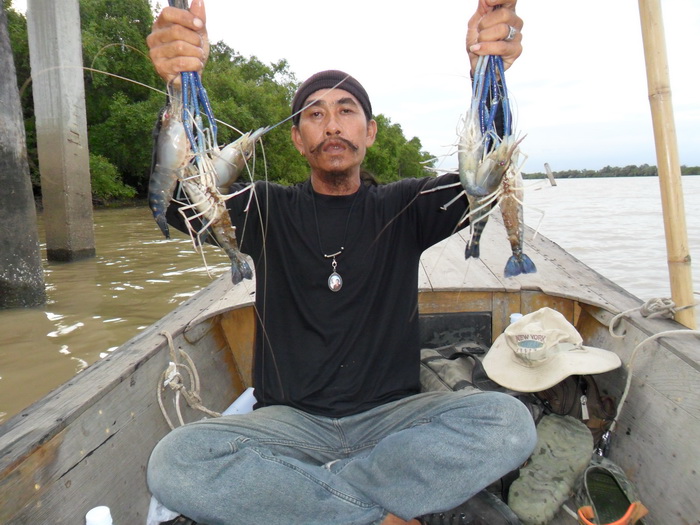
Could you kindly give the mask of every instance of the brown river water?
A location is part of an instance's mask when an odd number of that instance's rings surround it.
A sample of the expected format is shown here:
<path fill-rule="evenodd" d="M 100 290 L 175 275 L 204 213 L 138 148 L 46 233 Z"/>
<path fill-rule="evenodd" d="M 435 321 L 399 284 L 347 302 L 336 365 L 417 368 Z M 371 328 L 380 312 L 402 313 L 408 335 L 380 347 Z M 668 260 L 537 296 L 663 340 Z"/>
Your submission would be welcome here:
<path fill-rule="evenodd" d="M 193 295 L 229 268 L 229 259 L 223 252 L 212 247 L 204 250 L 210 277 L 200 254 L 196 253 L 189 238 L 177 231 L 172 232 L 173 239 L 164 240 L 147 207 L 94 210 L 96 257 L 72 263 L 46 263 L 43 222 L 39 216 L 39 228 L 48 300 L 44 308 L 0 310 L 0 423 L 40 398 L 94 362 L 108 354 Z"/>
<path fill-rule="evenodd" d="M 0 311 L 0 424 L 118 347 L 211 282 L 201 256 L 194 252 L 190 239 L 175 231 L 171 240 L 164 240 L 147 207 L 121 209 L 95 210 L 94 215 L 97 257 L 73 263 L 44 263 L 48 303 L 40 309 Z M 540 231 L 597 271 L 644 300 L 670 296 L 658 178 L 653 176 L 609 179 L 567 179 L 558 181 L 557 187 L 531 182 L 526 183 L 526 222 L 535 228 L 544 210 Z M 690 252 L 693 260 L 694 289 L 700 290 L 700 176 L 685 176 L 683 183 Z M 229 269 L 229 259 L 220 251 L 210 247 L 205 252 L 211 275 L 218 276 Z M 39 233 L 43 242 L 44 235 L 40 216 Z"/>

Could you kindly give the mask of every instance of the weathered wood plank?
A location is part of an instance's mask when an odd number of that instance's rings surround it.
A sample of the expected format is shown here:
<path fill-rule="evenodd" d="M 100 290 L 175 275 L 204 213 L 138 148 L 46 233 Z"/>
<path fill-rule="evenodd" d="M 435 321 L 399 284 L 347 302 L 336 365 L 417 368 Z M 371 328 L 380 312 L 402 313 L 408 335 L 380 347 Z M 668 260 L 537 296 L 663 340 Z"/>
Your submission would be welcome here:
<path fill-rule="evenodd" d="M 202 297 L 201 305 L 192 318 L 187 324 L 189 327 L 184 330 L 187 332 L 190 326 L 197 326 L 204 320 L 236 308 L 255 304 L 255 280 L 245 280 L 234 286 L 230 279 L 230 274 L 227 273 L 216 280 L 209 286 L 210 291 Z"/>
<path fill-rule="evenodd" d="M 491 312 L 493 299 L 493 294 L 489 292 L 467 291 L 437 291 L 433 292 L 419 292 L 419 310 L 421 314 L 451 313 L 460 312 Z"/>
<path fill-rule="evenodd" d="M 447 239 L 426 250 L 421 258 L 422 276 L 419 280 L 419 290 L 426 286 L 436 290 L 452 290 L 466 288 L 477 290 L 490 290 L 503 288 L 501 280 L 479 259 L 472 259 L 466 260 L 464 256 L 465 244 L 465 234 L 458 232 Z"/>
<path fill-rule="evenodd" d="M 228 311 L 221 315 L 220 324 L 234 361 L 235 374 L 233 376 L 238 394 L 242 393 L 244 389 L 253 386 L 253 368 L 254 362 L 253 355 L 255 336 L 255 311 L 253 306 Z"/>
<path fill-rule="evenodd" d="M 532 287 L 539 287 L 541 276 L 541 269 L 538 273 L 508 278 L 504 276 L 504 271 L 507 260 L 512 254 L 501 215 L 499 210 L 495 210 L 490 216 L 483 233 L 480 245 L 480 259 L 501 281 L 505 290 L 513 292 L 517 291 L 525 285 Z M 540 254 L 531 250 L 525 250 L 539 269 L 543 266 L 544 262 L 541 258 Z"/>
<path fill-rule="evenodd" d="M 79 523 L 85 512 L 105 499 L 114 499 L 110 504 L 117 504 L 120 497 L 129 496 L 137 507 L 146 499 L 138 493 L 125 494 L 117 488 L 124 476 L 131 486 L 140 486 L 145 493 L 145 482 L 142 471 L 134 463 L 146 464 L 144 456 L 154 443 L 152 434 L 155 430 L 160 437 L 168 428 L 158 410 L 155 397 L 156 381 L 167 362 L 167 353 L 158 365 L 152 360 L 133 373 L 128 381 L 111 388 L 114 394 L 103 398 L 89 407 L 71 424 L 52 437 L 38 449 L 31 451 L 12 468 L 5 472 L 0 484 L 0 496 L 7 502 L 0 511 L 0 521 L 14 523 Z M 105 465 L 101 471 L 105 477 L 101 480 L 92 478 L 101 474 L 93 467 L 104 462 L 110 450 L 116 446 L 118 450 L 117 463 Z M 118 446 L 122 438 L 134 428 L 134 423 L 139 423 L 139 431 L 135 441 Z M 100 388 L 92 380 L 83 381 L 85 387 Z M 148 388 L 144 387 L 141 377 L 150 377 Z M 81 476 L 83 471 L 87 479 Z"/>
<path fill-rule="evenodd" d="M 528 251 L 537 252 L 546 263 L 538 273 L 542 277 L 538 287 L 544 292 L 551 295 L 577 300 L 587 304 L 596 305 L 616 313 L 639 305 L 642 301 L 584 264 L 579 260 L 545 237 L 539 235 L 533 239 L 526 237 L 526 246 Z M 527 279 L 523 279 L 525 287 L 530 288 Z"/>
<path fill-rule="evenodd" d="M 12 450 L 12 456 L 0 455 L 0 472 L 8 464 L 27 452 L 12 446 L 14 442 L 27 444 L 44 441 L 57 433 L 86 408 L 108 393 L 112 386 L 124 380 L 146 360 L 159 351 L 164 340 L 159 333 L 165 326 L 174 336 L 188 328 L 193 318 L 198 317 L 203 320 L 218 313 L 209 309 L 218 297 L 229 293 L 230 287 L 224 275 L 214 282 L 212 287 L 200 292 L 169 314 L 162 320 L 152 325 L 107 357 L 96 363 L 30 407 L 0 426 L 0 450 Z M 95 383 L 100 385 L 99 390 L 90 390 L 73 386 L 87 377 L 92 378 L 94 373 Z M 56 423 L 56 417 L 60 417 L 60 421 Z M 247 297 L 245 304 L 250 303 Z"/>
<path fill-rule="evenodd" d="M 452 290 L 462 288 L 473 290 L 517 292 L 521 290 L 538 290 L 549 295 L 582 301 L 586 303 L 599 306 L 615 313 L 620 312 L 619 308 L 629 309 L 641 304 L 638 299 L 585 265 L 562 249 L 556 244 L 540 235 L 534 238 L 532 229 L 526 227 L 524 251 L 532 258 L 538 269 L 536 273 L 507 278 L 503 276 L 503 269 L 510 254 L 510 249 L 500 214 L 494 213 L 490 218 L 481 240 L 481 255 L 479 259 L 464 260 L 464 248 L 468 232 L 460 232 L 429 249 L 423 254 L 419 284 L 420 289 L 439 289 Z M 603 289 L 595 284 L 604 280 L 607 284 Z"/>
<path fill-rule="evenodd" d="M 523 312 L 521 293 L 496 292 L 493 299 L 492 322 L 492 332 L 494 339 L 503 332 L 510 322 L 510 315 L 513 313 Z"/>
<path fill-rule="evenodd" d="M 530 256 L 537 267 L 537 273 L 521 275 L 511 278 L 502 277 L 503 268 L 510 253 L 510 248 L 506 240 L 506 234 L 500 214 L 494 213 L 489 220 L 481 242 L 481 259 L 503 282 L 504 288 L 509 291 L 515 291 L 519 289 L 539 290 L 549 295 L 566 298 L 600 306 L 615 313 L 620 312 L 619 308 L 627 309 L 640 305 L 638 299 L 585 265 L 553 242 L 539 234 L 533 238 L 533 229 L 525 227 L 525 239 L 524 252 Z M 478 286 L 480 283 L 466 282 L 467 287 Z M 601 280 L 607 283 L 605 287 L 596 286 Z"/>
<path fill-rule="evenodd" d="M 547 294 L 540 291 L 533 291 L 525 290 L 521 292 L 521 302 L 523 313 L 533 312 L 544 307 L 548 307 L 558 311 L 564 315 L 569 322 L 574 323 L 574 302 L 567 298 L 559 297 Z"/>

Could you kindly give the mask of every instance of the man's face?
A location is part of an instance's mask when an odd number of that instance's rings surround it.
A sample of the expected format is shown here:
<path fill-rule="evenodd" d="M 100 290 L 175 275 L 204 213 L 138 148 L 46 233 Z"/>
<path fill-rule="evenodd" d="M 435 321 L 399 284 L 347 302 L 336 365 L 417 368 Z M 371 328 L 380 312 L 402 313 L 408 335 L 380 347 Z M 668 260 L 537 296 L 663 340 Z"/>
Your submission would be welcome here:
<path fill-rule="evenodd" d="M 372 120 L 368 121 L 358 100 L 347 91 L 335 88 L 319 90 L 311 94 L 304 103 L 305 108 L 300 115 L 299 125 L 292 128 L 292 138 L 296 147 L 307 159 L 313 171 L 332 172 L 347 172 L 361 165 L 368 147 L 373 144 L 376 134 L 376 122 Z"/>

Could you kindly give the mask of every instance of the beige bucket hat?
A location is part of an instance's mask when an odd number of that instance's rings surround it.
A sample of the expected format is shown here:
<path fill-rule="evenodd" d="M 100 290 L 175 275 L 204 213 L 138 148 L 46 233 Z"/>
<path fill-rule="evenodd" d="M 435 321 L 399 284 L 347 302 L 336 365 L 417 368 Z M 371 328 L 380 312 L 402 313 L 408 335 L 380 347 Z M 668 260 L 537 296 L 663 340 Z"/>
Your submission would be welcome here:
<path fill-rule="evenodd" d="M 595 374 L 610 371 L 621 366 L 620 358 L 611 351 L 583 345 L 581 336 L 562 314 L 552 309 L 546 307 L 527 315 L 508 326 L 496 340 L 482 362 L 485 370 L 492 380 L 507 388 L 522 392 L 538 392 L 551 387 L 571 375 Z"/>

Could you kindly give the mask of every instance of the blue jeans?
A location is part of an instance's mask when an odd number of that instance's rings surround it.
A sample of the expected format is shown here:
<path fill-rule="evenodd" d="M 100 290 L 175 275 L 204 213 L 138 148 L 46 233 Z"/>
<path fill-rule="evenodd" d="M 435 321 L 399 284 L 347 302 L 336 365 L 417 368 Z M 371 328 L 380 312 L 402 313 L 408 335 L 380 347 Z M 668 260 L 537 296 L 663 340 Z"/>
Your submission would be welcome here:
<path fill-rule="evenodd" d="M 463 392 L 427 392 L 396 401 L 359 414 L 340 418 L 314 416 L 286 406 L 265 407 L 249 414 L 202 420 L 173 430 L 153 449 L 148 468 L 148 486 L 156 498 L 167 507 L 204 524 L 279 525 L 359 525 L 380 524 L 389 512 L 407 520 L 428 513 L 449 510 L 524 462 L 535 447 L 536 433 L 530 412 L 516 399 L 503 393 L 469 393 Z"/>

